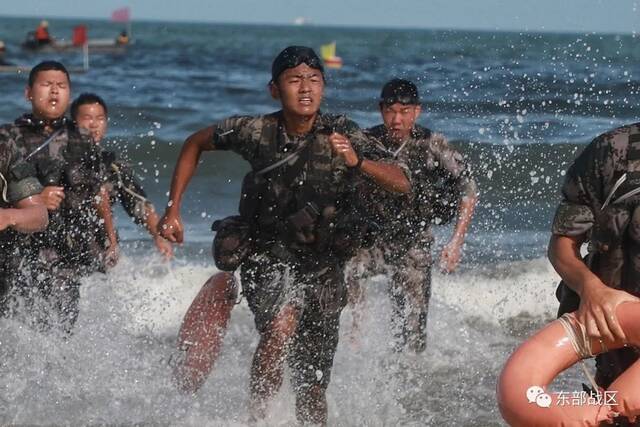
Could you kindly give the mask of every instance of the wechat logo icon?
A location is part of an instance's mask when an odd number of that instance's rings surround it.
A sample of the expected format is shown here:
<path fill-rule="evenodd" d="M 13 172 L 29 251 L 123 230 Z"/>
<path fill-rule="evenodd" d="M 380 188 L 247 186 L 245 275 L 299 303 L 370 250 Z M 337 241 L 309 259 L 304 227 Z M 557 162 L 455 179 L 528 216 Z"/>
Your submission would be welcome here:
<path fill-rule="evenodd" d="M 526 393 L 526 397 L 529 403 L 534 403 L 538 406 L 544 408 L 548 408 L 551 406 L 552 400 L 550 395 L 544 392 L 543 388 L 539 386 L 532 386 L 527 389 Z"/>

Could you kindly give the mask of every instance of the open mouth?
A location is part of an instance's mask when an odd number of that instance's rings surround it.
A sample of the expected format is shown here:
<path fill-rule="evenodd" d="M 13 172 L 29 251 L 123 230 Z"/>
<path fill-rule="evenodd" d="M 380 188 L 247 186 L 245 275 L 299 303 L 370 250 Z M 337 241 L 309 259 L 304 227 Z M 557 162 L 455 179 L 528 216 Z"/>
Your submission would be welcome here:
<path fill-rule="evenodd" d="M 312 98 L 308 97 L 302 97 L 304 98 L 299 98 L 299 103 L 306 106 L 312 105 L 313 101 Z"/>

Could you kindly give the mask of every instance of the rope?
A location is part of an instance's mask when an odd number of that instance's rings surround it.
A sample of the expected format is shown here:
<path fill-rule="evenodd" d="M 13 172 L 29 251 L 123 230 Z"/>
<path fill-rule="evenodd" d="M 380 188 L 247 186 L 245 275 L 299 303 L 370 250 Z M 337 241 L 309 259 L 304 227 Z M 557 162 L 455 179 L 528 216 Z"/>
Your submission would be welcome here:
<path fill-rule="evenodd" d="M 126 192 L 140 200 L 145 203 L 149 203 L 148 199 L 130 189 L 125 185 L 124 184 L 121 174 L 120 169 L 116 165 L 112 163 L 111 168 L 116 172 L 118 179 L 118 183 L 121 188 Z"/>
<path fill-rule="evenodd" d="M 577 354 L 581 359 L 581 367 L 590 384 L 596 391 L 600 389 L 597 385 L 593 376 L 588 369 L 584 360 L 590 358 L 594 357 L 593 350 L 591 346 L 591 341 L 587 335 L 586 329 L 571 313 L 566 313 L 558 319 L 563 327 L 573 347 Z M 601 340 L 602 351 L 606 352 L 607 348 Z"/>
<path fill-rule="evenodd" d="M 7 181 L 4 176 L 0 172 L 0 179 L 2 182 L 2 200 L 7 203 L 8 203 L 7 194 L 8 185 Z"/>

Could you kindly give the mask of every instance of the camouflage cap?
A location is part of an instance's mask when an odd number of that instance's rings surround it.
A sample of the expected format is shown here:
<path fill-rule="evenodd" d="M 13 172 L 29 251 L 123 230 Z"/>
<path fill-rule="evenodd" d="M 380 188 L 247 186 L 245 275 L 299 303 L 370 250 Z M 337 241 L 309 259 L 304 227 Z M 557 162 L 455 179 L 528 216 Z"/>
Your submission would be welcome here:
<path fill-rule="evenodd" d="M 275 82 L 280 75 L 287 69 L 294 68 L 303 63 L 314 69 L 320 70 L 320 72 L 324 74 L 322 62 L 313 49 L 305 46 L 289 46 L 279 53 L 272 63 L 272 82 Z"/>
<path fill-rule="evenodd" d="M 416 105 L 420 104 L 420 99 L 417 87 L 412 81 L 396 78 L 387 82 L 382 89 L 380 97 L 380 103 L 388 106 L 397 103 L 405 105 Z"/>

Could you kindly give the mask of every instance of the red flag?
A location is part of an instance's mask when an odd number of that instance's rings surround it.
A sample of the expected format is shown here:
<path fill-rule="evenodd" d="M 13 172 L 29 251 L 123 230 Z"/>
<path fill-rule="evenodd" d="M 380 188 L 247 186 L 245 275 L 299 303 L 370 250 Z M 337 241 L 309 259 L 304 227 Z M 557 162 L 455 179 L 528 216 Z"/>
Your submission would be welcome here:
<path fill-rule="evenodd" d="M 111 20 L 115 22 L 128 22 L 130 19 L 130 11 L 129 7 L 123 7 L 112 12 Z"/>

